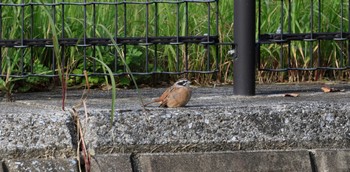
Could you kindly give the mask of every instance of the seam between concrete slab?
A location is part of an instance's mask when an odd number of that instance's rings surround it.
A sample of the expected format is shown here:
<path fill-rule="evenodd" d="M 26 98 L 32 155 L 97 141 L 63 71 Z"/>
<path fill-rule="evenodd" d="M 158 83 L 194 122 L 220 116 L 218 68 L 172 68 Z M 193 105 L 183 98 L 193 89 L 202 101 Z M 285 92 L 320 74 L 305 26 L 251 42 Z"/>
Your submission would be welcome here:
<path fill-rule="evenodd" d="M 315 154 L 313 153 L 314 152 L 309 150 L 309 154 L 311 169 L 312 167 L 312 172 L 317 172 L 318 171 L 317 168 L 316 163 L 315 160 L 316 162 L 315 158 Z"/>
<path fill-rule="evenodd" d="M 132 172 L 138 172 L 138 170 L 139 166 L 138 168 L 139 161 L 137 157 L 137 154 L 133 153 L 130 155 L 130 159 L 131 167 Z"/>

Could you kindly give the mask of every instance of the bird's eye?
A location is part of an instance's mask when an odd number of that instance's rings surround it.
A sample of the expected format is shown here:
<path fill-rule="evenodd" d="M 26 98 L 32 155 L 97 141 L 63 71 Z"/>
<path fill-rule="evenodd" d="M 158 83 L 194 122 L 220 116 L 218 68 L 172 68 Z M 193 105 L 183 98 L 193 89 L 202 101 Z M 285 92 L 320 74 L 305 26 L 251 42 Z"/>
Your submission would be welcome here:
<path fill-rule="evenodd" d="M 180 81 L 176 84 L 180 85 L 185 86 L 187 82 L 185 81 Z"/>

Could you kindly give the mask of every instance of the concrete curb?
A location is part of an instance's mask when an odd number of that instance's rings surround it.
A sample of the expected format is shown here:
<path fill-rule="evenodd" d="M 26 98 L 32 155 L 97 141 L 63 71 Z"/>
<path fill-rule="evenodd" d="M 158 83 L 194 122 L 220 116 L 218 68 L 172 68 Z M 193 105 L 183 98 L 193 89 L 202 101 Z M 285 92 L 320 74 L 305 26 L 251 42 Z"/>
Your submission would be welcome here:
<path fill-rule="evenodd" d="M 285 103 L 270 105 L 253 105 L 249 107 L 213 107 L 166 109 L 152 109 L 150 112 L 146 111 L 127 111 L 119 112 L 113 125 L 109 126 L 109 112 L 94 112 L 89 116 L 86 124 L 82 115 L 82 126 L 86 129 L 85 140 L 88 146 L 98 154 L 129 152 L 193 152 L 224 151 L 251 150 L 264 150 L 269 149 L 282 150 L 286 149 L 345 148 L 350 148 L 350 104 L 340 103 L 335 104 L 327 103 L 310 102 L 306 103 L 301 102 L 290 104 Z"/>
<path fill-rule="evenodd" d="M 162 172 L 166 171 L 189 172 L 209 172 L 213 171 L 220 172 L 230 171 L 234 172 L 249 171 L 296 171 L 300 172 L 323 171 L 350 171 L 350 149 L 345 150 L 301 150 L 279 151 L 270 150 L 264 151 L 211 152 L 183 153 L 151 153 L 129 154 L 119 154 L 97 155 L 92 157 L 91 171 L 96 172 L 131 172 L 135 171 L 144 172 Z M 56 159 L 54 160 L 33 159 L 29 160 L 5 160 L 0 168 L 0 172 L 45 171 L 70 171 L 74 172 L 78 170 L 77 162 L 72 159 Z"/>

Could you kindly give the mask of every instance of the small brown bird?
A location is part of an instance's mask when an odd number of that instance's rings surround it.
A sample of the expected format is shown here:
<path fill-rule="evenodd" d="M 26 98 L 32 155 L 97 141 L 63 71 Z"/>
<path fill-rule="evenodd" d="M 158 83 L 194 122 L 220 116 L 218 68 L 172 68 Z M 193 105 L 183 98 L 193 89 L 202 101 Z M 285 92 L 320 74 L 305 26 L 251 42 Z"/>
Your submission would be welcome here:
<path fill-rule="evenodd" d="M 167 107 L 171 108 L 178 107 L 182 107 L 186 105 L 190 99 L 191 97 L 192 91 L 190 87 L 189 86 L 191 82 L 185 79 L 180 79 L 165 91 L 159 98 L 155 99 L 151 102 L 144 104 L 144 106 L 146 106 L 152 103 L 158 102 L 159 104 L 160 102 L 160 107 Z"/>

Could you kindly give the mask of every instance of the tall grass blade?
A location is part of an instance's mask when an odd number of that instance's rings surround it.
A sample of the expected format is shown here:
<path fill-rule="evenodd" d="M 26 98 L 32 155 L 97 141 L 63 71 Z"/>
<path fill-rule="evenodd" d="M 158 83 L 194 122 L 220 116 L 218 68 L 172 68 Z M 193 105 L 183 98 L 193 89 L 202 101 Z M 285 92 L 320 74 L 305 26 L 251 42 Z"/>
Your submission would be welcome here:
<path fill-rule="evenodd" d="M 137 92 L 139 100 L 140 100 L 141 104 L 143 107 L 144 109 L 144 103 L 142 98 L 141 93 L 139 89 L 135 79 L 130 68 L 129 67 L 124 57 L 124 54 L 117 45 L 117 44 L 114 39 L 113 36 L 104 25 L 97 25 L 100 27 L 107 33 L 110 39 L 113 43 L 115 48 L 116 48 L 119 55 L 119 56 L 124 64 L 126 68 L 126 70 L 129 74 L 129 75 L 133 82 Z M 113 119 L 113 116 L 111 116 L 111 123 Z"/>
<path fill-rule="evenodd" d="M 108 67 L 108 65 L 104 63 L 104 62 L 97 58 L 94 57 L 90 57 L 97 61 L 104 66 L 104 67 L 108 72 L 109 76 L 111 80 L 112 88 L 112 98 L 111 115 L 110 122 L 111 126 L 112 126 L 114 118 L 115 107 L 116 93 L 116 86 L 115 81 L 112 70 Z"/>

